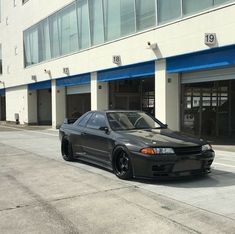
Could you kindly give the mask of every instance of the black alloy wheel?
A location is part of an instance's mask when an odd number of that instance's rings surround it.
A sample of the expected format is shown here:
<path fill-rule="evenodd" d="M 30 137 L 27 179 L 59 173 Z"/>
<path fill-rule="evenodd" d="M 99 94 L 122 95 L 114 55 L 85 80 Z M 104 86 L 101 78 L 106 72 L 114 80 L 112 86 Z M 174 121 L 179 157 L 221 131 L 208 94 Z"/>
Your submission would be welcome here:
<path fill-rule="evenodd" d="M 65 161 L 74 161 L 73 152 L 72 144 L 67 140 L 65 139 L 63 139 L 61 145 L 61 150 L 62 156 Z"/>
<path fill-rule="evenodd" d="M 113 167 L 115 175 L 119 178 L 122 179 L 126 180 L 127 179 L 131 179 L 133 176 L 131 161 L 129 156 L 125 149 L 122 147 L 118 147 L 114 152 Z"/>

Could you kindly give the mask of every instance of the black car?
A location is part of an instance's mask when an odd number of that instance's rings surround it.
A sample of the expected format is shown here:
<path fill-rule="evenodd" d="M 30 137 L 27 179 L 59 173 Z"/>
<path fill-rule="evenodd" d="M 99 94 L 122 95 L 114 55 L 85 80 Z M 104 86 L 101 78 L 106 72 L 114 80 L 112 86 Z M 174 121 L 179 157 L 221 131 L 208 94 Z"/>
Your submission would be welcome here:
<path fill-rule="evenodd" d="M 129 179 L 133 177 L 144 178 L 172 177 L 196 175 L 209 173 L 214 157 L 214 152 L 209 144 L 205 141 L 185 136 L 177 132 L 172 131 L 165 125 L 158 120 L 143 112 L 137 111 L 91 111 L 86 113 L 73 123 L 66 120 L 60 129 L 61 150 L 63 158 L 67 161 L 72 161 L 76 159 L 82 160 L 113 170 L 116 175 L 122 179 Z"/>

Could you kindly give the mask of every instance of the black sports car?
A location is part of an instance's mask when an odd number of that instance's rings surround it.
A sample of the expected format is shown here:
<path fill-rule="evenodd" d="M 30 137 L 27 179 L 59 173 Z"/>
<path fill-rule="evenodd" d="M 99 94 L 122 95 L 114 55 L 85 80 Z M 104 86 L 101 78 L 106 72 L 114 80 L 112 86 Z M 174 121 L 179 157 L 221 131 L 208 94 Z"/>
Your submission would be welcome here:
<path fill-rule="evenodd" d="M 129 179 L 133 177 L 146 178 L 185 176 L 200 174 L 205 174 L 210 172 L 210 167 L 214 158 L 214 152 L 209 144 L 202 140 L 191 138 L 170 130 L 161 122 L 143 112 L 137 111 L 90 111 L 83 115 L 73 123 L 69 123 L 69 120 L 65 120 L 64 124 L 60 127 L 61 150 L 63 158 L 67 161 L 71 161 L 75 159 L 83 160 L 113 170 L 116 175 L 122 179 Z"/>

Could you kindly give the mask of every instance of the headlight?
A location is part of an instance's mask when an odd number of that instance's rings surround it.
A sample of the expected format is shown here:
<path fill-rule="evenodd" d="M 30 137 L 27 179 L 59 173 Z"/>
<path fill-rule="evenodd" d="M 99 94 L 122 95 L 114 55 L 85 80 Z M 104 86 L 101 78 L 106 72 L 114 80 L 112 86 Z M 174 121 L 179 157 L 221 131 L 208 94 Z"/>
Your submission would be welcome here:
<path fill-rule="evenodd" d="M 171 148 L 144 148 L 140 150 L 141 153 L 149 155 L 153 155 L 164 154 L 173 154 L 175 153 L 173 149 Z"/>
<path fill-rule="evenodd" d="M 212 150 L 212 148 L 210 144 L 207 144 L 202 146 L 202 151 Z"/>

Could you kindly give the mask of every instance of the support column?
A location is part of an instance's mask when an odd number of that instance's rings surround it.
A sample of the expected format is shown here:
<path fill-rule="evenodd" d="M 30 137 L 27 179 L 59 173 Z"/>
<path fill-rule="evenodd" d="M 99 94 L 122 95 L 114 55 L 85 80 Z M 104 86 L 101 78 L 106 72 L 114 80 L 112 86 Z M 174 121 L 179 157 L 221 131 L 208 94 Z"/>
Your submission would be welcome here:
<path fill-rule="evenodd" d="M 179 75 L 177 74 L 167 74 L 166 69 L 166 61 L 164 60 L 158 60 L 155 64 L 155 114 L 156 118 L 157 118 L 164 123 L 168 124 L 169 128 L 173 130 L 179 131 L 180 129 L 180 100 L 179 96 L 180 91 L 179 82 Z"/>
<path fill-rule="evenodd" d="M 66 94 L 65 87 L 56 87 L 56 80 L 52 80 L 51 86 L 52 104 L 52 127 L 55 128 L 55 129 L 60 127 L 60 126 L 63 122 L 66 116 Z"/>
<path fill-rule="evenodd" d="M 108 91 L 109 93 L 108 87 L 108 83 L 106 82 L 98 82 L 97 79 L 97 74 L 98 73 L 95 72 L 91 73 L 91 110 L 103 110 L 108 109 Z"/>

